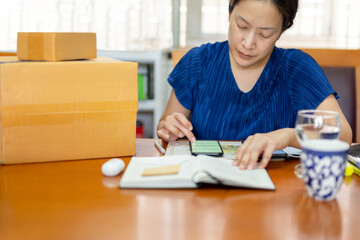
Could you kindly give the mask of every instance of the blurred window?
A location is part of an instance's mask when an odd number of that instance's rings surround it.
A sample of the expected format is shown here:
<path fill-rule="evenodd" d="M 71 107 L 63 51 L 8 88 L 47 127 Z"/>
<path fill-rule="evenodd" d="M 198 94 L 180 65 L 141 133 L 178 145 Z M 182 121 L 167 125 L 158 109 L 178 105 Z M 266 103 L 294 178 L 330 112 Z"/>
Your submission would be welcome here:
<path fill-rule="evenodd" d="M 360 48 L 360 0 L 299 0 L 299 9 L 293 27 L 285 32 L 278 44 L 287 47 L 302 47 L 325 48 Z M 196 1 L 187 1 L 189 11 L 187 15 L 188 22 L 187 41 L 186 45 L 197 45 L 203 42 L 227 40 L 228 18 L 228 0 L 200 0 Z"/>
<path fill-rule="evenodd" d="M 141 50 L 165 48 L 170 48 L 173 44 L 172 18 L 173 4 L 176 0 L 39 0 L 0 0 L 0 31 L 3 35 L 0 39 L 0 50 L 15 50 L 17 33 L 21 31 L 60 32 L 97 32 L 97 49 L 126 50 Z M 360 48 L 360 0 L 300 0 L 299 10 L 293 27 L 284 33 L 277 45 L 286 47 L 342 48 Z M 174 11 L 180 11 L 179 32 L 179 41 L 181 46 L 198 45 L 205 42 L 222 41 L 227 39 L 228 19 L 228 0 L 178 0 L 181 6 Z"/>
<path fill-rule="evenodd" d="M 172 46 L 172 0 L 49 0 L 0 0 L 0 33 L 1 31 L 0 46 L 0 50 L 12 50 L 16 49 L 17 32 L 96 32 L 97 36 L 97 49 L 127 50 L 139 50 L 146 49 L 167 48 Z"/>

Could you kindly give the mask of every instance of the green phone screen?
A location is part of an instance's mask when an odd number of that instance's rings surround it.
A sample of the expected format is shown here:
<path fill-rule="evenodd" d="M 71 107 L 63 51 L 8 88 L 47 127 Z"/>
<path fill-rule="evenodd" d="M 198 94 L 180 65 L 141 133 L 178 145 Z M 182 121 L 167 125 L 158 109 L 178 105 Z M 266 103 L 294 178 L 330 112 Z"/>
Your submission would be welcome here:
<path fill-rule="evenodd" d="M 223 154 L 222 148 L 221 147 L 218 141 L 214 140 L 198 140 L 193 143 L 190 142 L 191 151 L 193 155 L 203 154 L 210 155 L 214 155 L 219 156 Z"/>

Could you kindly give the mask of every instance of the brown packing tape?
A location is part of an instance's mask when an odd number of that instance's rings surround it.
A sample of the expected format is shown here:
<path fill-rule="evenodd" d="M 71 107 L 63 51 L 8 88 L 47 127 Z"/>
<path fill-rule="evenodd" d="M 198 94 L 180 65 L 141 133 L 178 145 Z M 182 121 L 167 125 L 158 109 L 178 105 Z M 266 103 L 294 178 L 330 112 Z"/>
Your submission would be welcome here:
<path fill-rule="evenodd" d="M 124 120 L 124 114 L 128 111 L 114 111 L 112 112 L 87 112 L 65 113 L 54 113 L 50 114 L 46 113 L 40 114 L 29 113 L 28 115 L 23 114 L 21 115 L 15 115 L 8 114 L 5 118 L 3 114 L 2 121 L 2 127 L 3 129 L 11 127 L 27 126 L 40 125 L 55 125 L 70 124 L 78 122 L 85 118 L 87 122 L 113 122 L 120 121 Z M 136 113 L 136 111 L 132 111 Z"/>
<path fill-rule="evenodd" d="M 84 118 L 88 121 L 98 121 L 97 117 L 99 114 L 107 116 L 107 121 L 116 121 L 121 118 L 122 114 L 125 112 L 136 112 L 137 106 L 137 101 L 124 101 L 120 102 L 87 103 L 59 104 L 28 105 L 2 107 L 1 111 L 2 121 L 2 128 L 29 125 L 38 125 L 51 124 L 49 125 L 72 123 L 80 118 Z"/>
<path fill-rule="evenodd" d="M 18 46 L 17 45 L 18 53 L 18 59 L 22 60 L 23 59 L 29 59 L 31 55 L 34 60 L 44 60 L 48 58 L 49 57 L 45 55 L 47 48 L 48 50 L 51 46 L 51 41 L 46 41 L 45 43 L 45 35 L 38 33 L 18 33 L 18 42 L 17 40 Z"/>
<path fill-rule="evenodd" d="M 102 111 L 100 112 L 115 111 L 126 111 L 137 110 L 138 106 L 138 100 L 125 100 L 121 101 L 95 102 L 80 102 L 68 103 L 46 104 L 31 104 L 11 105 L 1 104 L 2 111 L 6 113 L 10 112 L 17 113 L 24 113 L 31 109 L 31 112 L 35 114 L 41 114 L 45 112 L 48 113 L 63 113 L 86 112 L 97 112 Z"/>

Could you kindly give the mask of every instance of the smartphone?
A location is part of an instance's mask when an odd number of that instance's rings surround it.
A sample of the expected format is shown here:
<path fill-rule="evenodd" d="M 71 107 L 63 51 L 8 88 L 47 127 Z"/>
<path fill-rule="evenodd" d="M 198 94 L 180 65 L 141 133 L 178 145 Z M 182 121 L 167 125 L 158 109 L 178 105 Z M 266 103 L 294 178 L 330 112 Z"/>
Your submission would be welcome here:
<path fill-rule="evenodd" d="M 218 140 L 196 140 L 194 143 L 190 142 L 189 141 L 190 146 L 191 154 L 196 156 L 200 154 L 212 156 L 223 156 L 223 150 Z"/>
<path fill-rule="evenodd" d="M 277 161 L 284 160 L 288 157 L 287 153 L 282 150 L 275 150 L 272 155 L 271 160 L 273 161 Z M 263 158 L 262 157 L 260 154 L 259 158 L 258 162 L 259 161 Z"/>

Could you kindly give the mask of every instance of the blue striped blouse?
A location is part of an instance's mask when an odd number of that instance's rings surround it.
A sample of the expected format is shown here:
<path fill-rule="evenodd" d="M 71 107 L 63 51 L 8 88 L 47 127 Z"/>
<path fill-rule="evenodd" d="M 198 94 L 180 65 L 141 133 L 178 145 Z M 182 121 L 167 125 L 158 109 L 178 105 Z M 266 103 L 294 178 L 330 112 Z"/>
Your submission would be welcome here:
<path fill-rule="evenodd" d="M 186 108 L 192 111 L 191 120 L 194 128 L 193 133 L 197 139 L 236 140 L 245 140 L 248 136 L 258 133 L 264 133 L 283 128 L 289 127 L 293 128 L 295 124 L 297 111 L 303 109 L 315 109 L 327 97 L 331 94 L 337 95 L 331 86 L 322 70 L 312 57 L 300 50 L 292 49 L 283 49 L 275 47 L 271 56 L 261 75 L 251 91 L 244 93 L 238 87 L 231 70 L 228 41 L 217 43 L 210 43 L 191 49 L 179 62 L 169 76 L 168 80 L 181 104 Z"/>

